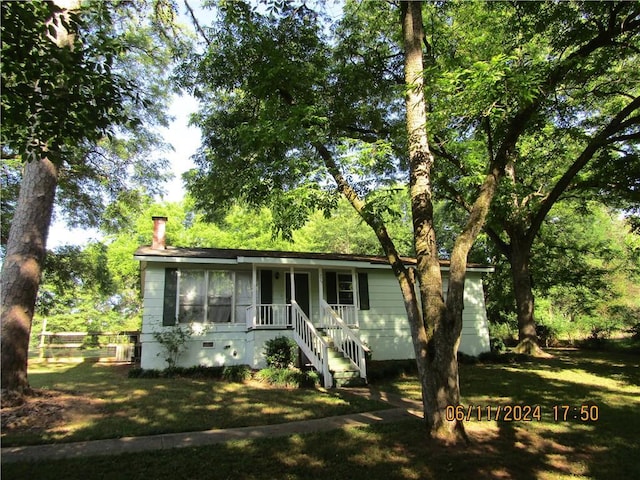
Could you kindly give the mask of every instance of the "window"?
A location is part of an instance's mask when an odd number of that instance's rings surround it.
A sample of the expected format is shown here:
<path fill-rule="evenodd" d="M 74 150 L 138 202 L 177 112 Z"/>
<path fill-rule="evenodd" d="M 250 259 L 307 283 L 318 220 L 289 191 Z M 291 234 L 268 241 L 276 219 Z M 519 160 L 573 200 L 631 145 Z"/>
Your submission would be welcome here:
<path fill-rule="evenodd" d="M 338 303 L 341 305 L 353 305 L 354 301 L 353 282 L 351 274 L 338 274 L 337 281 L 338 279 Z"/>
<path fill-rule="evenodd" d="M 351 273 L 332 272 L 328 271 L 325 276 L 325 282 L 327 302 L 331 305 L 354 305 L 354 283 Z"/>
<path fill-rule="evenodd" d="M 351 273 L 326 271 L 325 274 L 325 279 L 326 299 L 328 304 L 333 305 L 355 305 L 355 290 L 354 277 Z M 370 310 L 369 297 L 368 274 L 362 272 L 357 274 L 357 281 L 358 305 L 360 310 Z"/>
<path fill-rule="evenodd" d="M 205 315 L 208 322 L 215 323 L 232 322 L 232 305 L 234 289 L 234 280 L 232 272 L 214 271 L 205 272 L 208 278 L 207 302 Z"/>
<path fill-rule="evenodd" d="M 180 323 L 227 323 L 233 321 L 232 308 L 234 297 L 234 273 L 225 271 L 191 270 L 186 269 L 178 271 L 168 268 L 165 277 L 165 301 L 164 324 L 168 325 L 175 324 L 175 314 Z"/>

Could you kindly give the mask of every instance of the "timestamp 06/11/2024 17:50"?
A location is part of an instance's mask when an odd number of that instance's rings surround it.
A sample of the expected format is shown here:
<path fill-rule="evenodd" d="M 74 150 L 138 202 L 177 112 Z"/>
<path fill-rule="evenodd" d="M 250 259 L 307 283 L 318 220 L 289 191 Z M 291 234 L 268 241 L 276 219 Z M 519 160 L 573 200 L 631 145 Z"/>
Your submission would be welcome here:
<path fill-rule="evenodd" d="M 447 421 L 457 420 L 462 421 L 501 421 L 505 422 L 514 421 L 543 421 L 543 416 L 550 414 L 552 420 L 556 422 L 567 421 L 596 422 L 600 417 L 600 407 L 596 404 L 584 404 L 576 406 L 568 405 L 553 405 L 548 409 L 539 405 L 519 405 L 450 405 L 446 407 L 445 416 Z"/>

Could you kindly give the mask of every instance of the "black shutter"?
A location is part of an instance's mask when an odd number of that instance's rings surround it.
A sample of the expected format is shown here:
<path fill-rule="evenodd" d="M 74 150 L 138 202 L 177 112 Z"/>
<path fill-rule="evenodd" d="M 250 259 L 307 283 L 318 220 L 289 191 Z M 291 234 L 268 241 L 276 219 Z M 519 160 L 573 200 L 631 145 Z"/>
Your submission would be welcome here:
<path fill-rule="evenodd" d="M 337 272 L 326 272 L 325 279 L 326 290 L 326 294 L 327 304 L 333 305 L 338 303 L 337 294 Z"/>
<path fill-rule="evenodd" d="M 260 304 L 273 304 L 273 289 L 272 282 L 273 272 L 270 270 L 261 270 L 260 275 Z"/>
<path fill-rule="evenodd" d="M 176 308 L 177 286 L 177 269 L 173 268 L 166 268 L 165 271 L 164 297 L 163 316 L 163 326 L 172 326 L 176 324 Z"/>
<path fill-rule="evenodd" d="M 359 296 L 360 310 L 369 310 L 370 308 L 369 294 L 368 279 L 368 273 L 358 273 L 358 292 Z"/>

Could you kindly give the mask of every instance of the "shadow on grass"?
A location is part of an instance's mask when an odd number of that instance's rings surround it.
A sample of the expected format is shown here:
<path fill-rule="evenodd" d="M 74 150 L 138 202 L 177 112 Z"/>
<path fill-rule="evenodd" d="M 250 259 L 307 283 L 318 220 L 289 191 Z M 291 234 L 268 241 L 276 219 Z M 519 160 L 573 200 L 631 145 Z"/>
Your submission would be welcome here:
<path fill-rule="evenodd" d="M 389 408 L 387 404 L 370 400 L 339 391 L 324 392 L 313 389 L 300 389 L 286 390 L 208 379 L 178 377 L 154 379 L 127 378 L 127 368 L 82 363 L 76 365 L 52 366 L 53 373 L 46 373 L 49 369 L 36 370 L 29 375 L 34 388 L 48 388 L 63 391 L 97 405 L 93 410 L 87 410 L 56 427 L 37 430 L 3 432 L 3 446 L 12 446 L 67 442 L 217 429 L 274 424 Z"/>
<path fill-rule="evenodd" d="M 503 446 L 505 465 L 510 478 L 539 478 L 541 472 L 553 472 L 561 477 L 575 475 L 591 478 L 640 478 L 640 464 L 637 457 L 640 445 L 637 433 L 640 428 L 640 390 L 638 386 L 638 357 L 596 352 L 574 352 L 555 351 L 555 358 L 507 366 L 486 365 L 470 369 L 462 367 L 461 386 L 467 404 L 540 406 L 542 421 L 518 422 L 497 422 L 497 442 Z M 583 421 L 579 418 L 581 405 L 596 406 L 597 420 Z M 505 462 L 509 452 L 521 460 L 509 469 Z"/>
<path fill-rule="evenodd" d="M 628 461 L 611 469 L 607 460 L 611 452 L 587 445 L 569 448 L 562 446 L 573 441 L 560 434 L 541 444 L 529 443 L 515 424 L 501 423 L 496 437 L 487 437 L 467 448 L 450 449 L 432 445 L 425 441 L 423 422 L 415 420 L 400 423 L 256 441 L 238 441 L 204 447 L 121 455 L 117 457 L 104 457 L 25 464 L 3 465 L 3 473 L 7 478 L 76 479 L 94 478 L 97 471 L 102 479 L 137 479 L 160 478 L 172 473 L 180 478 L 201 479 L 231 478 L 236 479 L 339 479 L 368 480 L 380 478 L 389 479 L 481 479 L 508 478 L 530 480 L 541 478 L 637 478 L 638 468 Z M 620 454 L 614 460 L 621 461 Z"/>
<path fill-rule="evenodd" d="M 203 479 L 207 478 L 260 479 L 284 478 L 295 479 L 472 479 L 507 478 L 529 480 L 541 478 L 640 478 L 640 442 L 637 433 L 640 429 L 640 406 L 634 362 L 620 366 L 614 357 L 568 352 L 553 359 L 522 365 L 485 365 L 463 366 L 460 373 L 465 404 L 496 405 L 500 404 L 541 405 L 542 421 L 520 422 L 471 421 L 466 424 L 474 443 L 467 448 L 446 448 L 426 442 L 423 422 L 416 420 L 351 429 L 254 441 L 240 441 L 197 448 L 130 454 L 120 456 L 58 461 L 29 464 L 3 465 L 3 473 L 9 478 L 84 479 L 98 472 L 103 479 L 148 479 L 173 473 L 181 478 Z M 553 421 L 553 405 L 578 406 L 587 402 L 599 406 L 599 419 L 594 422 L 582 422 L 571 417 Z"/>
<path fill-rule="evenodd" d="M 479 421 L 475 409 L 467 428 L 475 443 L 469 448 L 465 464 L 476 464 L 472 478 L 539 478 L 546 475 L 555 478 L 577 476 L 581 478 L 640 478 L 640 442 L 637 433 L 640 429 L 640 357 L 623 353 L 568 350 L 553 350 L 554 358 L 537 360 L 516 364 L 488 364 L 460 365 L 460 378 L 463 405 L 482 406 L 483 418 Z M 526 422 L 486 421 L 486 407 L 495 413 L 497 407 L 506 405 L 540 407 L 541 420 Z M 386 384 L 380 388 L 420 400 L 420 390 L 415 378 L 402 377 L 395 382 Z M 598 420 L 584 422 L 579 419 L 581 405 L 595 406 Z M 460 459 L 453 454 L 455 471 L 461 468 L 455 462 Z"/>

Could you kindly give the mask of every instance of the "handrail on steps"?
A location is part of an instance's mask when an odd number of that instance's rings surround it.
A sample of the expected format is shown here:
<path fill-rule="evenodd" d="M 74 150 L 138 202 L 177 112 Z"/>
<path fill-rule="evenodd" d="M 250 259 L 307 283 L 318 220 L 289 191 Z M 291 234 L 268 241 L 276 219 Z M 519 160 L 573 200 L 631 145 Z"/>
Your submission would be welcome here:
<path fill-rule="evenodd" d="M 358 336 L 351 330 L 325 300 L 321 299 L 321 306 L 325 314 L 324 323 L 327 335 L 333 339 L 335 347 L 347 356 L 359 370 L 361 378 L 366 378 L 366 353 L 370 351 L 362 342 Z"/>
<path fill-rule="evenodd" d="M 329 357 L 328 353 L 329 347 L 327 343 L 319 334 L 306 315 L 302 310 L 296 301 L 291 299 L 292 310 L 293 330 L 294 338 L 304 353 L 309 359 L 313 365 L 323 375 L 324 388 L 331 388 L 333 384 L 333 379 L 329 369 Z"/>

